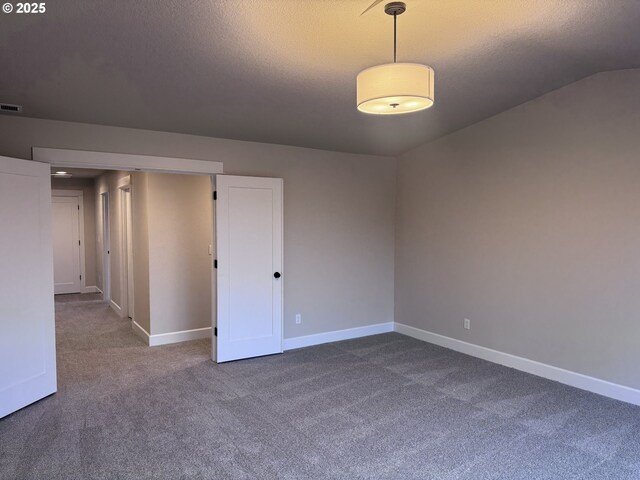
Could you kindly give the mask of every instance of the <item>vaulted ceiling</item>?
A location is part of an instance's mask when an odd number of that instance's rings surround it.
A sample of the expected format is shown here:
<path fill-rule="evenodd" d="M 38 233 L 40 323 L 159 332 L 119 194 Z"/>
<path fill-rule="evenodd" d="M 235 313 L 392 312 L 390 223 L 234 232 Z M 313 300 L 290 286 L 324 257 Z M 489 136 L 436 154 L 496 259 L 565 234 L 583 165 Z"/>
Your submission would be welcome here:
<path fill-rule="evenodd" d="M 398 60 L 430 64 L 436 71 L 436 99 L 434 108 L 401 116 L 370 116 L 355 110 L 355 76 L 363 68 L 392 60 L 392 23 L 381 5 L 361 16 L 371 0 L 135 0 L 57 0 L 47 2 L 45 14 L 0 14 L 0 102 L 23 104 L 24 116 L 139 128 L 351 152 L 395 155 L 596 72 L 640 66 L 640 0 L 407 0 L 408 12 L 398 18 Z"/>

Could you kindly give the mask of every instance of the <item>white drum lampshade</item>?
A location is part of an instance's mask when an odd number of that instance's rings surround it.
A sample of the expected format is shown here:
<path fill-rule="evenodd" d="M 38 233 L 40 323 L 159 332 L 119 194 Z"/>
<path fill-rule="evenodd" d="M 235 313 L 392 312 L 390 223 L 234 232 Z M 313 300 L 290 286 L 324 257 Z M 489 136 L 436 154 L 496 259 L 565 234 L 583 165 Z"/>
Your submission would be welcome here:
<path fill-rule="evenodd" d="M 376 114 L 402 114 L 421 110 L 431 107 L 434 102 L 434 70 L 430 67 L 425 65 L 412 63 L 390 63 L 370 67 L 360 72 L 357 77 L 357 109 L 365 113 Z"/>

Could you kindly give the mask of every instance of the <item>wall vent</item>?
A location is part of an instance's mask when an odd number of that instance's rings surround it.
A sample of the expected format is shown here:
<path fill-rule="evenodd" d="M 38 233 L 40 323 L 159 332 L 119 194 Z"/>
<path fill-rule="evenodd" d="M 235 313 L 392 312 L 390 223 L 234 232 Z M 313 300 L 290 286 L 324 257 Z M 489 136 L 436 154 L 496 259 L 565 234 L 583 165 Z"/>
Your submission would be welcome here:
<path fill-rule="evenodd" d="M 22 106 L 18 105 L 4 103 L 0 103 L 0 111 L 5 112 L 18 113 L 22 113 Z"/>

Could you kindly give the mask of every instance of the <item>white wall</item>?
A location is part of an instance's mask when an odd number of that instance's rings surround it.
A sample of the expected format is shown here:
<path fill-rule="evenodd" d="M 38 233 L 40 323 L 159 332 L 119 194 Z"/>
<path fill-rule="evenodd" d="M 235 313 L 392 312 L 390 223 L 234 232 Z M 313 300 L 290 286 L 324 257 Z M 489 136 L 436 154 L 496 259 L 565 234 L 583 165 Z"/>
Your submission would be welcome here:
<path fill-rule="evenodd" d="M 202 176 L 150 173 L 147 176 L 147 203 L 148 211 L 150 328 L 149 333 L 153 335 L 179 331 L 211 327 L 212 321 L 212 300 L 211 291 L 212 257 L 208 252 L 209 245 L 213 243 L 211 176 Z"/>
<path fill-rule="evenodd" d="M 53 189 L 58 190 L 83 190 L 83 198 L 85 253 L 85 286 L 97 286 L 97 276 L 96 261 L 97 257 L 96 246 L 96 216 L 94 179 L 78 178 L 60 179 L 52 178 L 51 184 Z"/>
<path fill-rule="evenodd" d="M 640 388 L 640 160 L 640 70 L 600 73 L 414 150 L 399 159 L 396 254 L 396 321 L 401 323 L 636 388 Z M 463 330 L 463 318 L 472 320 L 472 330 Z"/>
<path fill-rule="evenodd" d="M 43 120 L 24 117 L 0 116 L 0 154 L 21 158 L 31 158 L 31 146 L 131 153 L 199 159 L 224 162 L 225 173 L 233 174 L 282 177 L 284 181 L 284 260 L 283 279 L 285 283 L 284 332 L 285 338 L 393 321 L 395 159 L 375 156 L 350 154 L 300 148 L 122 128 Z M 295 325 L 295 313 L 302 313 L 303 324 Z"/>

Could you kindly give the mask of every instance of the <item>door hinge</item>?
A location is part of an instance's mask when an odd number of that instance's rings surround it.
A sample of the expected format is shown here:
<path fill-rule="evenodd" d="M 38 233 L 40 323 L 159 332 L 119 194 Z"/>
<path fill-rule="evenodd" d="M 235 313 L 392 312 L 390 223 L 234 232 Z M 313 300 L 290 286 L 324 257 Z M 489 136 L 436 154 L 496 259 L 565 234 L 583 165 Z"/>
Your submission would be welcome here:
<path fill-rule="evenodd" d="M 217 259 L 215 259 L 214 262 L 214 268 L 216 269 L 218 268 Z"/>
<path fill-rule="evenodd" d="M 80 280 L 82 280 L 82 275 L 79 275 Z"/>
<path fill-rule="evenodd" d="M 214 336 L 218 337 L 217 336 L 218 332 L 217 331 L 217 327 L 214 327 Z"/>
<path fill-rule="evenodd" d="M 79 239 L 78 244 L 81 245 L 81 241 Z"/>
<path fill-rule="evenodd" d="M 214 191 L 213 194 L 213 200 L 217 200 L 217 191 Z"/>
<path fill-rule="evenodd" d="M 78 207 L 78 212 L 80 210 L 80 206 L 78 204 L 77 209 Z"/>

